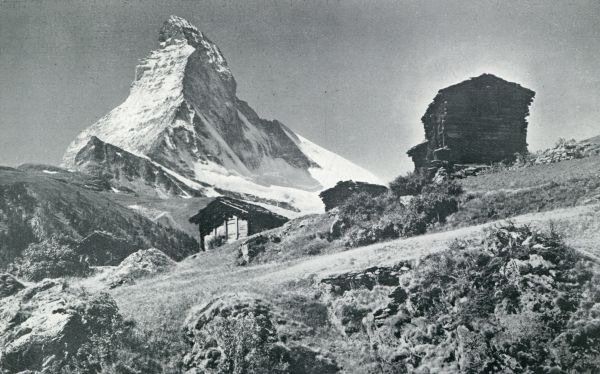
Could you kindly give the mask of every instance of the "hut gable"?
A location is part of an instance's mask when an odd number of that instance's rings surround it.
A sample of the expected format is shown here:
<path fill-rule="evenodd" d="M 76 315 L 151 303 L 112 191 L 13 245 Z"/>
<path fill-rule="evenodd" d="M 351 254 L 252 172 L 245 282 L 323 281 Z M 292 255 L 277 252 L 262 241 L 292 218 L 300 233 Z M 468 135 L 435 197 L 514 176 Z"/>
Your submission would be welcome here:
<path fill-rule="evenodd" d="M 202 250 L 205 250 L 205 238 L 208 236 L 222 236 L 226 241 L 252 235 L 259 232 L 278 227 L 284 224 L 288 219 L 269 210 L 260 206 L 243 201 L 223 196 L 216 198 L 207 205 L 196 214 L 189 219 L 190 222 L 199 225 L 200 245 Z"/>
<path fill-rule="evenodd" d="M 527 153 L 526 137 L 528 124 L 526 119 L 529 114 L 529 107 L 536 93 L 516 83 L 512 83 L 490 74 L 484 74 L 479 76 L 440 90 L 421 119 L 425 130 L 426 142 L 412 148 L 407 152 L 413 159 L 416 168 L 425 167 L 430 161 L 437 160 L 459 163 L 490 163 L 513 159 L 515 153 Z"/>

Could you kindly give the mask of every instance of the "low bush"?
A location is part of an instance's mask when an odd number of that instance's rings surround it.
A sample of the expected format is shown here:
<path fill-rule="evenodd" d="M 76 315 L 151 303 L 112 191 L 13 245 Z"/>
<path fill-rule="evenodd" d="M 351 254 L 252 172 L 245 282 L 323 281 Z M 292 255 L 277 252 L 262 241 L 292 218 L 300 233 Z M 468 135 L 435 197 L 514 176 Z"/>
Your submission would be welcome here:
<path fill-rule="evenodd" d="M 362 246 L 385 240 L 401 237 L 408 237 L 425 233 L 429 226 L 445 222 L 446 218 L 458 210 L 459 198 L 463 188 L 451 181 L 439 184 L 431 184 L 420 187 L 420 193 L 412 198 L 407 202 L 393 192 L 378 196 L 373 196 L 365 194 L 357 194 L 352 196 L 340 207 L 339 216 L 343 224 L 343 236 L 346 247 Z"/>
<path fill-rule="evenodd" d="M 67 238 L 62 236 L 55 235 L 39 243 L 30 244 L 20 257 L 16 259 L 12 267 L 11 272 L 26 279 L 33 281 L 39 281 L 45 278 L 58 278 L 68 276 L 85 276 L 89 274 L 90 270 L 89 265 L 85 262 L 81 260 L 74 250 L 74 242 Z"/>
<path fill-rule="evenodd" d="M 426 175 L 425 173 L 417 172 L 411 172 L 404 176 L 399 176 L 391 182 L 389 186 L 392 193 L 396 196 L 416 195 L 420 194 L 423 189 L 431 183 L 430 179 Z"/>

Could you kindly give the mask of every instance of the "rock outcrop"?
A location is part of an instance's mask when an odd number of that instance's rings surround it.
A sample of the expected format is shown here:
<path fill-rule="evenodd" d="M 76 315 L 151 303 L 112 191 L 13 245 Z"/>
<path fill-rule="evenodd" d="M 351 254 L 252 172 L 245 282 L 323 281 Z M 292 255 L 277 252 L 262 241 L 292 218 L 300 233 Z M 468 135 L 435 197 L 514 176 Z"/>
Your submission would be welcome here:
<path fill-rule="evenodd" d="M 412 158 L 416 168 L 429 167 L 431 163 L 436 161 L 467 164 L 483 164 L 515 159 L 515 153 L 527 154 L 527 122 L 526 118 L 529 114 L 529 107 L 534 97 L 534 92 L 515 83 L 508 82 L 491 74 L 484 74 L 477 77 L 440 90 L 422 118 L 426 141 L 410 149 L 407 153 Z"/>
<path fill-rule="evenodd" d="M 600 331 L 599 325 L 590 314 L 597 315 L 600 306 L 597 297 L 598 287 L 592 264 L 581 259 L 561 242 L 555 234 L 545 234 L 511 224 L 491 229 L 481 242 L 457 243 L 448 251 L 427 257 L 416 266 L 399 276 L 399 285 L 389 292 L 387 305 L 366 316 L 362 322 L 384 372 L 504 372 L 509 373 L 532 372 L 593 372 L 600 368 L 600 356 L 595 348 L 600 340 L 592 335 Z"/>
<path fill-rule="evenodd" d="M 9 274 L 0 274 L 0 299 L 6 297 L 11 296 L 26 287 L 13 276 Z"/>
<path fill-rule="evenodd" d="M 548 164 L 575 159 L 578 159 L 594 155 L 600 154 L 598 146 L 593 143 L 584 141 L 578 142 L 573 139 L 569 140 L 561 139 L 553 147 L 535 153 L 527 157 L 522 157 L 518 159 L 515 166 L 525 166 L 543 164 Z"/>
<path fill-rule="evenodd" d="M 272 305 L 250 294 L 226 294 L 207 303 L 192 311 L 188 317 L 184 327 L 185 333 L 192 350 L 185 356 L 183 363 L 189 373 L 227 373 L 330 374 L 337 373 L 339 369 L 335 361 L 318 352 L 291 339 L 291 335 L 281 333 L 296 324 L 279 316 Z"/>
<path fill-rule="evenodd" d="M 107 282 L 111 288 L 126 284 L 134 283 L 138 279 L 144 278 L 171 270 L 175 266 L 175 262 L 162 252 L 154 248 L 137 251 L 126 258 L 121 263 L 108 277 Z"/>
<path fill-rule="evenodd" d="M 100 352 L 94 350 L 95 339 L 101 336 L 110 340 L 110 336 L 116 332 L 122 322 L 116 304 L 108 294 L 89 295 L 78 294 L 61 283 L 49 280 L 45 280 L 8 297 L 0 298 L 0 371 L 4 373 L 33 372 L 58 373 L 67 365 L 72 364 L 76 367 L 84 367 L 87 360 L 99 359 Z M 76 356 L 79 361 L 73 361 Z M 80 372 L 76 368 L 74 372 Z"/>
<path fill-rule="evenodd" d="M 95 136 L 91 136 L 88 142 L 79 150 L 74 159 L 72 166 L 82 172 L 99 177 L 112 184 L 114 192 L 134 192 L 149 196 L 165 197 L 170 196 L 180 196 L 184 197 L 203 196 L 206 192 L 199 186 L 195 190 L 148 159 L 133 154 L 121 148 L 104 142 Z"/>

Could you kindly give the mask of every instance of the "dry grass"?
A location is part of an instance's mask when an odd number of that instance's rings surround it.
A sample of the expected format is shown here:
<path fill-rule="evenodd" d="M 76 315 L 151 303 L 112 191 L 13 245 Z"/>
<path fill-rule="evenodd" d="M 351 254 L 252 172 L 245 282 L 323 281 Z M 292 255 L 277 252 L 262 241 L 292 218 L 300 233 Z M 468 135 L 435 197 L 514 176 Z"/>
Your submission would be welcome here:
<path fill-rule="evenodd" d="M 600 173 L 600 156 L 592 156 L 590 157 L 560 162 L 552 164 L 539 165 L 513 170 L 503 170 L 491 173 L 466 178 L 460 181 L 464 189 L 469 192 L 484 192 L 504 190 L 512 190 L 528 188 L 539 188 L 552 183 L 561 184 L 569 183 L 574 180 L 581 180 L 593 178 L 597 178 Z"/>

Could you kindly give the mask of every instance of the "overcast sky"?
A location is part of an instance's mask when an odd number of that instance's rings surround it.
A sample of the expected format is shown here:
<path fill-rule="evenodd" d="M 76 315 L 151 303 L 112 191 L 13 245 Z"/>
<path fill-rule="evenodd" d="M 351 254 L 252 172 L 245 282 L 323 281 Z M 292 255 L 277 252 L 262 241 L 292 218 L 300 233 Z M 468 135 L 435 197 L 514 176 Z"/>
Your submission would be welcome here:
<path fill-rule="evenodd" d="M 157 46 L 158 29 L 171 13 L 187 18 L 221 48 L 238 82 L 238 97 L 247 101 L 263 118 L 279 120 L 297 132 L 388 179 L 413 167 L 404 152 L 425 137 L 420 118 L 439 89 L 485 72 L 519 83 L 537 92 L 531 111 L 528 140 L 530 151 L 552 145 L 558 137 L 583 138 L 599 135 L 600 51 L 600 1 L 379 1 L 167 1 L 130 0 L 76 1 L 0 0 L 0 165 L 16 165 L 26 162 L 59 163 L 65 148 L 77 133 L 126 99 L 137 61 Z"/>

